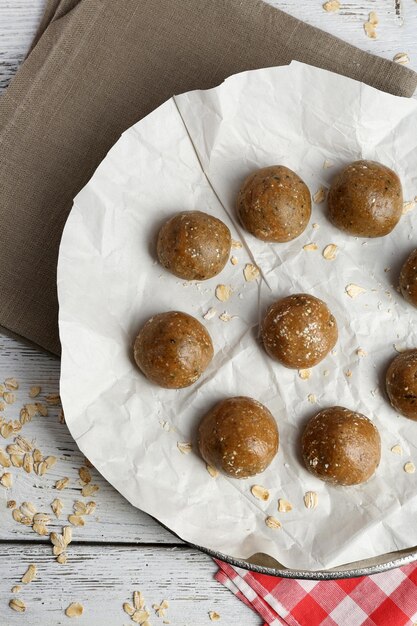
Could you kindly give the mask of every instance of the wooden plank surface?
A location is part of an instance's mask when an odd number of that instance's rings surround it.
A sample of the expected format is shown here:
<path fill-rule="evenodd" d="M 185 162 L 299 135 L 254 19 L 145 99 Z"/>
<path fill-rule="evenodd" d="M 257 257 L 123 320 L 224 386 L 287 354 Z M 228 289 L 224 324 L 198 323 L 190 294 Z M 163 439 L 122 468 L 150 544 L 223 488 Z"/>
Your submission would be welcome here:
<path fill-rule="evenodd" d="M 130 618 L 121 610 L 123 602 L 130 600 L 134 589 L 143 590 L 148 605 L 166 598 L 171 603 L 166 616 L 173 625 L 199 626 L 210 623 L 207 611 L 214 610 L 220 612 L 222 624 L 251 626 L 260 623 L 260 619 L 212 579 L 216 568 L 210 558 L 186 547 L 149 517 L 131 506 L 91 468 L 92 482 L 100 488 L 90 499 L 98 503 L 94 515 L 85 516 L 86 525 L 73 531 L 74 543 L 68 547 L 68 563 L 60 566 L 53 558 L 48 540 L 35 534 L 32 528 L 15 522 L 6 504 L 9 500 L 32 502 L 38 511 L 49 513 L 52 500 L 58 495 L 64 506 L 61 519 L 52 519 L 49 529 L 60 531 L 76 500 L 88 501 L 79 496 L 82 488 L 77 471 L 85 461 L 59 417 L 59 407 L 48 406 L 48 417 L 37 416 L 23 428 L 22 435 L 35 442 L 43 454 L 57 456 L 58 462 L 43 477 L 12 467 L 13 485 L 10 491 L 0 487 L 0 561 L 0 625 L 39 624 L 50 626 L 68 623 L 63 611 L 70 602 L 79 601 L 85 606 L 84 616 L 77 621 L 80 625 L 127 624 Z M 394 0 L 342 0 L 340 12 L 325 13 L 320 0 L 271 0 L 271 4 L 301 19 L 336 35 L 361 48 L 391 59 L 398 52 L 408 52 L 411 67 L 417 70 L 417 3 L 413 0 L 402 0 L 404 22 L 395 15 Z M 14 338 L 0 334 L 0 381 L 14 375 L 20 382 L 16 403 L 6 406 L 4 413 L 11 419 L 18 418 L 21 406 L 28 401 L 29 387 L 38 383 L 42 388 L 41 401 L 50 393 L 56 393 L 59 385 L 59 361 Z M 45 0 L 0 0 L 0 90 L 6 87 L 25 54 L 41 17 Z M 29 563 L 37 563 L 39 570 L 38 578 L 16 595 L 24 600 L 28 607 L 24 616 L 8 609 L 11 587 L 17 584 Z M 375 41 L 366 37 L 363 26 L 371 10 L 376 11 L 380 21 L 377 29 L 378 37 Z M 54 488 L 55 481 L 65 476 L 70 479 L 69 486 L 59 493 Z M 0 436 L 0 449 L 12 440 L 4 441 Z M 162 619 L 154 617 L 151 624 L 162 623 Z"/>
<path fill-rule="evenodd" d="M 163 624 L 163 619 L 156 616 L 151 604 L 160 604 L 165 598 L 170 603 L 165 618 L 174 626 L 202 626 L 211 624 L 208 613 L 213 610 L 221 615 L 219 624 L 233 626 L 260 626 L 260 618 L 242 603 L 233 598 L 232 594 L 213 579 L 215 565 L 209 557 L 189 549 L 179 548 L 174 549 L 134 546 L 101 547 L 69 544 L 67 565 L 59 565 L 53 559 L 50 548 L 44 545 L 10 545 L 0 551 L 0 625 L 5 626 L 28 624 L 39 626 L 54 626 L 71 623 L 63 612 L 71 602 L 80 602 L 84 608 L 83 616 L 73 621 L 80 626 L 120 626 L 132 623 L 122 608 L 124 602 L 132 602 L 133 591 L 139 590 L 143 592 L 146 603 L 152 614 L 150 621 L 153 626 Z M 18 583 L 30 563 L 36 564 L 38 571 L 37 579 L 21 588 L 20 592 L 13 594 L 10 589 Z M 27 607 L 25 614 L 16 613 L 7 606 L 12 597 L 22 599 Z"/>

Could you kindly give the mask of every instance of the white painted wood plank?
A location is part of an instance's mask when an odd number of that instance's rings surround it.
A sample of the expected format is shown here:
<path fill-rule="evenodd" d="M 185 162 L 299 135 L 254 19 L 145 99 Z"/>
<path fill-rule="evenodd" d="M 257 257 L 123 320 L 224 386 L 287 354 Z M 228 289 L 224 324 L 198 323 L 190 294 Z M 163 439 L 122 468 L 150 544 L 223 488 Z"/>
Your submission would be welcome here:
<path fill-rule="evenodd" d="M 217 623 L 229 626 L 259 626 L 262 622 L 258 616 L 213 579 L 216 568 L 212 560 L 205 555 L 183 548 L 170 549 L 164 548 L 93 546 L 69 545 L 68 550 L 68 561 L 66 565 L 60 565 L 54 561 L 50 548 L 42 545 L 10 545 L 2 545 L 0 553 L 0 625 L 7 626 L 22 624 L 56 626 L 70 623 L 63 610 L 72 602 L 80 602 L 84 607 L 83 616 L 73 621 L 80 626 L 90 626 L 94 625 L 113 626 L 133 624 L 122 608 L 124 602 L 131 602 L 134 589 L 142 591 L 152 614 L 150 621 L 152 625 L 162 624 L 162 619 L 157 617 L 151 607 L 165 599 L 170 603 L 165 619 L 169 619 L 172 626 L 202 626 L 212 624 L 207 613 L 212 610 L 221 614 L 221 620 Z M 11 587 L 17 584 L 31 562 L 38 566 L 38 578 L 31 583 L 23 586 L 18 594 L 11 594 Z M 28 607 L 24 615 L 13 612 L 7 605 L 11 597 L 21 598 Z"/>
<path fill-rule="evenodd" d="M 85 460 L 72 438 L 65 424 L 59 422 L 60 407 L 48 406 L 49 417 L 36 416 L 30 423 L 24 425 L 21 434 L 30 440 L 34 440 L 43 454 L 58 456 L 58 462 L 45 476 L 37 476 L 33 473 L 27 474 L 20 468 L 13 467 L 7 470 L 13 475 L 13 487 L 9 491 L 0 486 L 0 539 L 17 539 L 36 540 L 40 539 L 31 529 L 15 522 L 6 506 L 6 501 L 12 499 L 19 503 L 23 501 L 32 501 L 38 511 L 46 512 L 54 498 L 58 496 L 63 500 L 65 516 L 71 513 L 73 502 L 80 498 L 81 486 L 77 472 Z M 85 527 L 76 529 L 77 541 L 114 541 L 156 543 L 181 543 L 178 539 L 166 531 L 150 517 L 133 507 L 92 468 L 93 482 L 101 488 L 90 500 L 97 502 L 96 515 L 89 519 Z M 9 377 L 17 377 L 20 386 L 16 392 L 16 402 L 12 405 L 6 405 L 2 414 L 8 419 L 17 419 L 24 403 L 33 401 L 28 396 L 31 385 L 40 385 L 43 393 L 34 400 L 43 402 L 48 393 L 57 393 L 59 388 L 59 360 L 6 336 L 0 336 L 0 382 Z M 60 492 L 54 489 L 55 481 L 66 476 L 70 478 L 69 487 Z M 12 437 L 6 440 L 0 437 L 0 449 L 13 441 Z"/>

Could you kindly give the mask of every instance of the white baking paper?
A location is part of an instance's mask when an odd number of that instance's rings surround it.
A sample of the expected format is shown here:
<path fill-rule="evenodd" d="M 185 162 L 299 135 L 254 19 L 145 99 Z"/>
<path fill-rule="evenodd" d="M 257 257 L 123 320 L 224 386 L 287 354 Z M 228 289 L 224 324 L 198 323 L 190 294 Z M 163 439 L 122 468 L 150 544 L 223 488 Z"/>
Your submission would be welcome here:
<path fill-rule="evenodd" d="M 289 568 L 321 569 L 417 545 L 417 474 L 407 474 L 402 468 L 409 459 L 417 463 L 417 423 L 395 414 L 384 393 L 384 372 L 396 349 L 417 346 L 417 311 L 403 301 L 396 289 L 400 265 L 416 245 L 412 211 L 404 215 L 393 233 L 382 239 L 358 239 L 338 231 L 326 219 L 326 204 L 314 205 L 310 224 L 299 238 L 287 244 L 266 244 L 241 231 L 233 212 L 237 190 L 247 174 L 260 167 L 281 163 L 298 172 L 314 194 L 321 185 L 327 186 L 342 165 L 360 158 L 375 159 L 395 169 L 402 179 L 406 201 L 417 195 L 417 101 L 388 95 L 353 80 L 295 62 L 289 66 L 252 71 L 233 76 L 215 89 L 176 96 L 124 133 L 76 199 L 62 238 L 58 271 L 62 352 L 61 392 L 67 424 L 79 446 L 106 479 L 134 505 L 154 516 L 186 540 L 239 558 L 263 551 Z M 199 419 L 217 400 L 234 395 L 250 395 L 269 407 L 279 425 L 281 449 L 265 473 L 245 481 L 210 476 L 197 453 L 181 454 L 176 443 L 193 441 Z M 316 412 L 337 403 L 368 415 L 376 424 L 382 436 L 382 462 L 374 478 L 362 486 L 343 488 L 329 486 L 309 475 L 299 459 L 299 437 L 306 420 Z M 163 390 L 147 381 L 133 364 L 131 346 L 138 329 L 152 314 L 175 309 L 190 313 L 206 324 L 215 345 L 215 358 L 196 385 L 182 390 Z M 335 351 L 314 369 L 308 381 L 268 358 L 258 340 L 258 320 L 269 304 L 279 297 L 305 291 L 325 300 L 338 320 L 339 338 Z M 219 276 L 201 283 L 187 283 L 169 274 L 156 261 L 155 236 L 162 222 L 178 211 L 200 209 L 221 218 L 244 247 L 232 251 L 239 264 L 228 264 Z M 263 280 L 244 282 L 244 264 L 254 261 L 260 266 Z M 221 283 L 233 286 L 233 296 L 224 304 L 215 299 L 215 286 Z M 269 502 L 256 501 L 249 489 L 256 483 L 270 489 Z M 305 508 L 302 497 L 308 489 L 318 492 L 318 507 L 313 510 Z M 336 260 L 325 260 L 321 252 L 328 243 L 338 244 Z M 367 291 L 353 300 L 344 288 L 353 282 Z M 293 504 L 292 512 L 277 513 L 277 498 L 285 498 Z M 275 531 L 264 524 L 268 514 L 279 518 L 283 528 Z M 213 306 L 217 315 L 206 322 L 202 315 Z M 389 449 L 400 443 L 404 456 L 394 455 Z M 306 252 L 302 246 L 314 242 L 319 249 Z M 218 317 L 225 312 L 233 318 L 225 322 Z M 367 356 L 357 356 L 358 347 L 366 351 Z"/>

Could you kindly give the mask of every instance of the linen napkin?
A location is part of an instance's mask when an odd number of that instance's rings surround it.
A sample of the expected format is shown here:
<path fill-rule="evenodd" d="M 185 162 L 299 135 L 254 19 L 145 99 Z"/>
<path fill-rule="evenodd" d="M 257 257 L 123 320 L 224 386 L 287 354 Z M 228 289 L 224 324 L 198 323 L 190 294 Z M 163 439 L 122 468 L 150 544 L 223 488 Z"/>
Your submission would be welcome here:
<path fill-rule="evenodd" d="M 219 570 L 214 577 L 233 592 L 240 600 L 244 602 L 260 615 L 266 626 L 413 626 L 417 619 L 417 562 L 405 566 L 371 576 L 327 581 L 316 581 L 280 578 L 250 572 L 216 560 Z"/>
<path fill-rule="evenodd" d="M 230 75 L 240 71 L 288 63 L 297 60 L 340 73 L 396 95 L 411 96 L 417 86 L 417 75 L 409 69 L 361 51 L 258 0 L 48 0 L 44 17 L 30 53 L 7 90 L 0 98 L 0 324 L 56 354 L 60 352 L 57 319 L 56 269 L 60 237 L 74 197 L 86 183 L 106 153 L 123 131 L 173 95 L 193 89 L 214 87 Z"/>

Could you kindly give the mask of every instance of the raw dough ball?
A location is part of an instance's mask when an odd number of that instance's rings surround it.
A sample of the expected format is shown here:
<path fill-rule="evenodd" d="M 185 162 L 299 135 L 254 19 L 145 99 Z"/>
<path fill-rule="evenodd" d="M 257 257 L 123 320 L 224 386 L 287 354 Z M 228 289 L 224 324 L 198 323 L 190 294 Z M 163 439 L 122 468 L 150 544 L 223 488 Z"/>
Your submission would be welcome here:
<path fill-rule="evenodd" d="M 365 482 L 373 475 L 380 462 L 381 445 L 379 432 L 371 420 L 361 414 L 339 406 L 334 406 L 321 411 L 308 421 L 302 436 L 302 455 L 307 468 L 313 475 L 324 481 L 339 485 L 353 485 Z"/>
<path fill-rule="evenodd" d="M 401 217 L 403 206 L 402 188 L 400 180 L 396 173 L 384 165 L 373 161 L 359 160 L 348 165 L 336 176 L 332 183 L 328 196 L 328 207 L 330 219 L 336 227 L 353 235 L 363 237 L 378 237 L 386 235 L 392 231 Z"/>
<path fill-rule="evenodd" d="M 171 311 L 172 312 L 161 313 L 150 318 L 140 330 L 134 344 L 134 358 L 138 366 L 149 380 L 162 387 L 169 388 L 181 388 L 191 385 L 201 376 L 213 357 L 213 345 L 209 334 L 205 328 L 197 319 L 183 312 Z"/>
<path fill-rule="evenodd" d="M 396 411 L 413 420 L 417 420 L 417 350 L 413 349 L 400 354 L 393 359 L 387 371 L 386 378 L 386 388 L 389 399 Z"/>
<path fill-rule="evenodd" d="M 267 353 L 287 367 L 300 369 L 309 368 L 320 362 L 334 346 L 338 337 L 338 331 L 336 321 L 325 303 L 316 297 L 306 294 L 295 294 L 275 302 L 268 309 L 262 323 L 261 333 L 264 346 Z"/>
<path fill-rule="evenodd" d="M 266 407 L 252 398 L 239 396 L 229 398 L 220 402 L 203 417 L 198 428 L 198 444 L 201 455 L 208 464 L 235 478 L 245 478 L 263 472 L 268 466 L 278 451 L 279 437 L 277 425 L 272 415 Z"/>
<path fill-rule="evenodd" d="M 401 271 L 399 284 L 402 295 L 408 302 L 417 307 L 417 250 L 414 250 L 409 256 L 403 266 Z"/>
<path fill-rule="evenodd" d="M 308 187 L 295 172 L 283 166 L 273 166 L 260 169 L 247 177 L 239 192 L 237 200 L 237 210 L 240 220 L 245 228 L 252 234 L 259 239 L 270 242 L 285 242 L 297 238 L 305 229 L 311 216 L 311 199 Z"/>
<path fill-rule="evenodd" d="M 159 231 L 157 243 L 157 253 L 160 263 L 174 275 L 187 280 L 206 280 L 218 274 L 224 267 L 229 257 L 231 246 L 231 235 L 227 226 L 220 220 L 215 217 L 199 211 L 180 212 L 166 222 Z"/>

